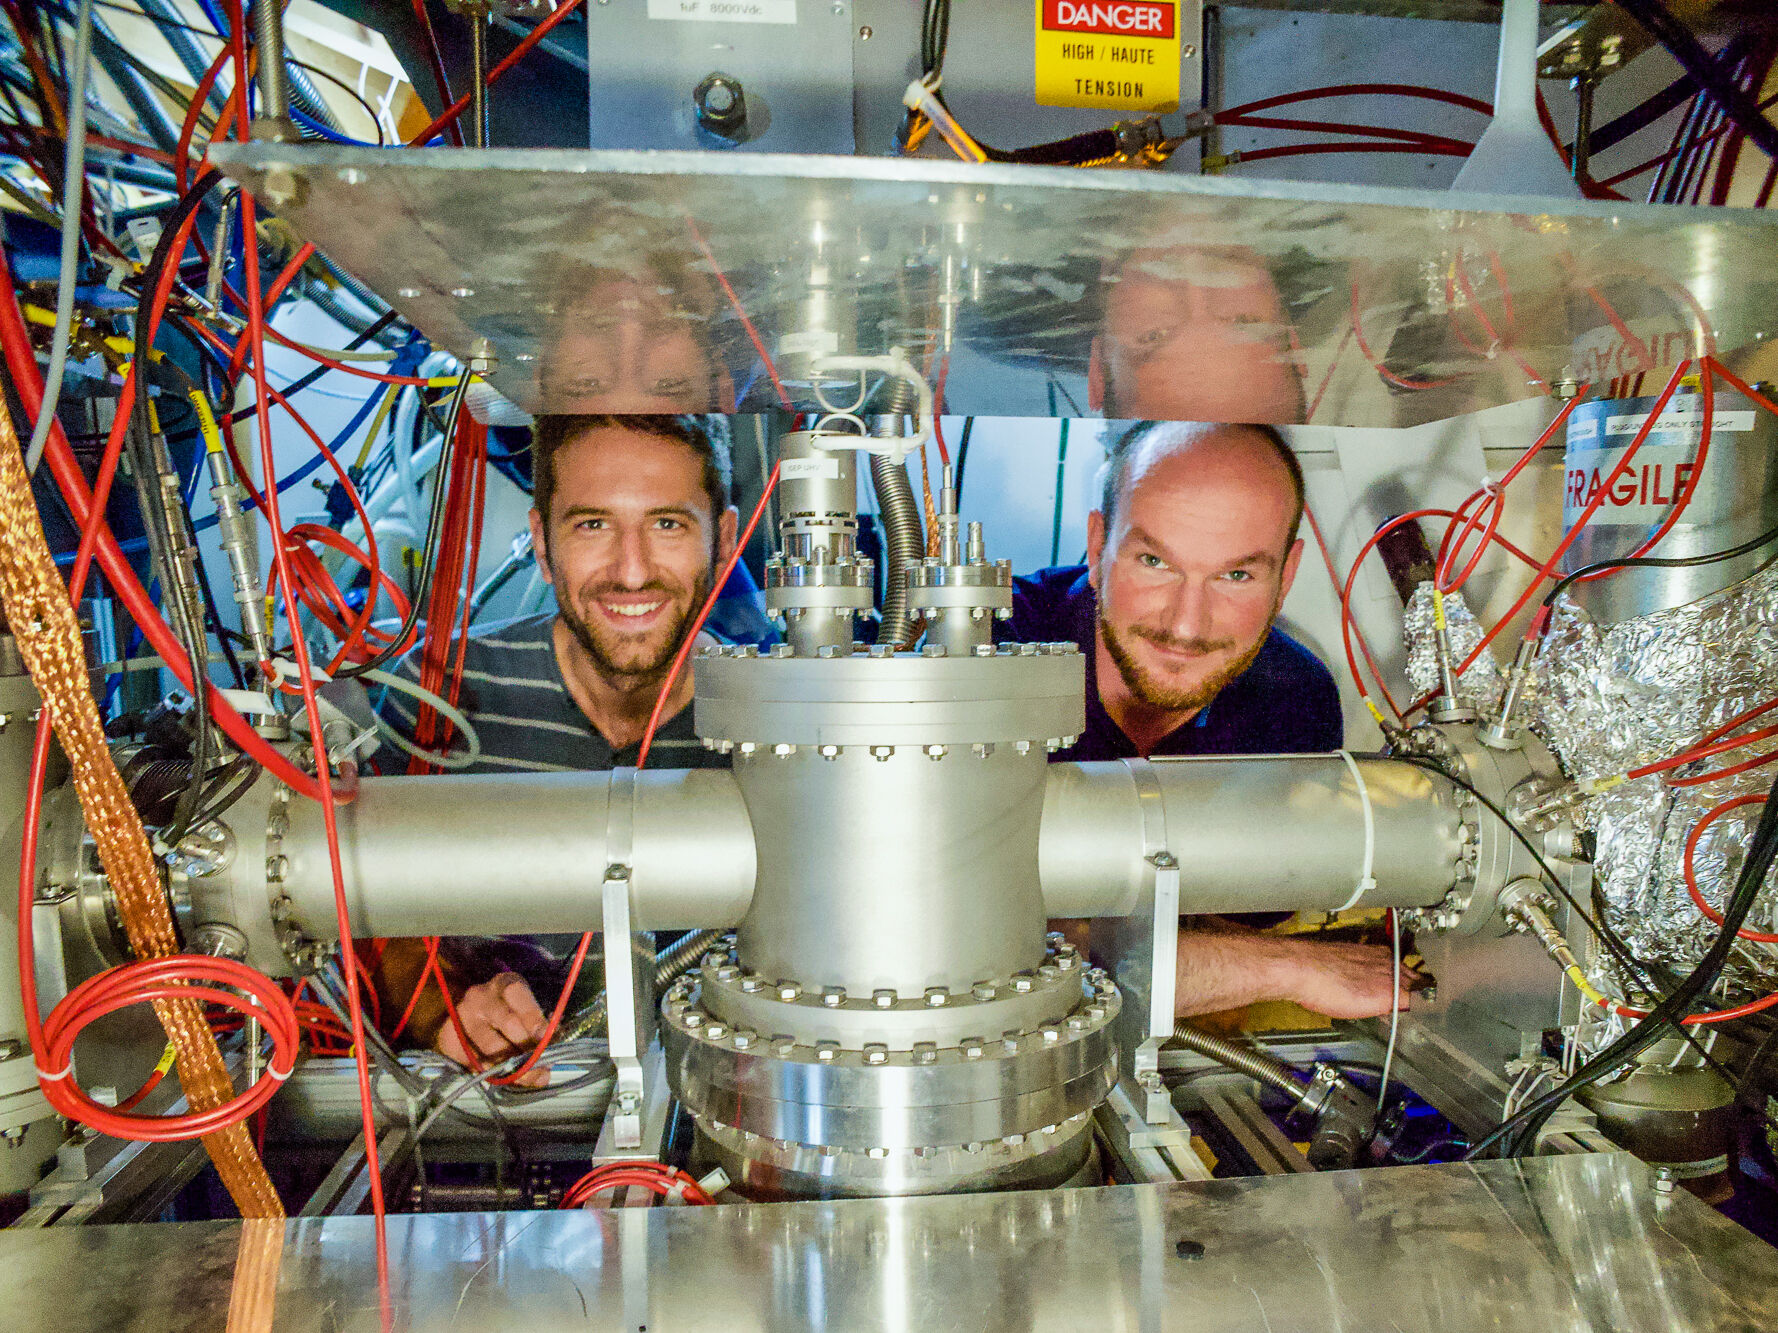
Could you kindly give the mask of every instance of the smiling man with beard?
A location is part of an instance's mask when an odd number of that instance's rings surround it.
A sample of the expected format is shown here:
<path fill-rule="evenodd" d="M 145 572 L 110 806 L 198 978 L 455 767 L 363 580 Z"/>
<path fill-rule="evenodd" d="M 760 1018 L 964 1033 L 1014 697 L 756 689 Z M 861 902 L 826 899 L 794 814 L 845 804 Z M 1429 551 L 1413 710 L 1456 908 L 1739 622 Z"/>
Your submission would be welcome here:
<path fill-rule="evenodd" d="M 460 772 L 585 771 L 631 766 L 671 662 L 736 539 L 737 512 L 730 502 L 732 471 L 726 422 L 717 417 L 580 415 L 540 417 L 534 430 L 532 536 L 542 574 L 555 588 L 558 608 L 477 634 L 467 645 L 458 704 L 476 730 L 482 753 Z M 551 1002 L 562 986 L 559 940 L 447 940 L 439 951 L 465 1033 L 483 1059 L 497 1059 L 536 1042 L 546 1022 L 539 997 Z M 687 668 L 675 684 L 652 744 L 651 763 L 668 768 L 727 765 L 698 741 L 692 726 L 693 673 Z M 419 981 L 426 953 L 419 940 L 399 940 L 386 947 L 376 976 L 386 1011 L 401 1013 Z M 434 986 L 421 995 L 404 1035 L 464 1063 L 466 1053 Z M 387 722 L 410 735 L 415 722 L 411 701 L 391 691 L 381 706 Z M 418 652 L 403 660 L 401 674 L 418 680 Z"/>
<path fill-rule="evenodd" d="M 1089 517 L 1087 565 L 1045 570 L 1015 583 L 1014 616 L 1001 629 L 1007 639 L 1074 642 L 1087 657 L 1086 725 L 1076 745 L 1054 756 L 1059 760 L 1111 760 L 1162 755 L 1230 755 L 1329 751 L 1343 744 L 1338 692 L 1328 668 L 1274 623 L 1302 558 L 1303 473 L 1288 445 L 1272 426 L 1141 422 L 1124 432 L 1110 449 L 1099 506 Z M 1393 982 L 1389 948 L 1289 940 L 1215 923 L 1179 935 L 1177 993 L 1182 1017 L 1274 999 L 1294 1000 L 1317 1013 L 1352 1018 L 1384 1014 L 1407 997 Z"/>

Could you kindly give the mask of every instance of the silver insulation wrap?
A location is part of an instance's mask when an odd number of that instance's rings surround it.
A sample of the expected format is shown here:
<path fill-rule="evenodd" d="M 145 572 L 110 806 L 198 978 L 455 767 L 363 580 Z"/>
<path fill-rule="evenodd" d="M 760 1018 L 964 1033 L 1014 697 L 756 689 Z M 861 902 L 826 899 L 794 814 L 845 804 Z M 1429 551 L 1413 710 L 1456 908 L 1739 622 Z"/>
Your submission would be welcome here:
<path fill-rule="evenodd" d="M 1601 627 L 1566 601 L 1559 603 L 1528 687 L 1523 716 L 1554 751 L 1571 779 L 1602 779 L 1681 752 L 1727 720 L 1778 695 L 1778 565 L 1772 565 L 1723 591 L 1685 606 Z M 1692 787 L 1671 787 L 1664 781 L 1734 765 L 1775 748 L 1769 740 L 1608 789 L 1584 802 L 1575 818 L 1597 836 L 1597 874 L 1611 923 L 1639 956 L 1684 967 L 1697 962 L 1717 929 L 1692 904 L 1681 871 L 1686 840 L 1705 813 L 1733 797 L 1767 791 L 1776 770 L 1773 765 Z M 1759 806 L 1730 811 L 1701 835 L 1694 856 L 1694 875 L 1704 899 L 1719 909 L 1739 871 Z M 1430 585 L 1421 585 L 1408 608 L 1409 677 L 1421 693 L 1437 686 Z M 1749 942 L 1733 954 L 1724 976 L 1731 983 L 1770 990 L 1778 983 L 1778 949 Z M 1485 654 L 1460 682 L 1466 698 L 1487 713 L 1497 702 L 1504 674 L 1495 658 Z M 1447 598 L 1445 615 L 1456 653 L 1468 653 L 1482 631 L 1460 600 Z M 1778 893 L 1769 892 L 1756 903 L 1746 928 L 1778 934 Z M 1778 722 L 1776 711 L 1749 723 L 1748 730 Z"/>

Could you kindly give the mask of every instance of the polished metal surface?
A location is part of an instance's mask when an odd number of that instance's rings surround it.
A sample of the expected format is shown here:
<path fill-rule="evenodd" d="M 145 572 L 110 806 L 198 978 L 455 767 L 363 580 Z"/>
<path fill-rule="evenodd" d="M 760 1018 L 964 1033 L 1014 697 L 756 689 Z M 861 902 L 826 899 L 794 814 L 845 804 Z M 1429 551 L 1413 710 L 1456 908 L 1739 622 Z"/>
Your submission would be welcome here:
<path fill-rule="evenodd" d="M 599 926 L 601 885 L 610 857 L 607 839 L 613 773 L 555 773 L 368 778 L 338 813 L 346 888 L 355 933 L 380 935 L 582 932 Z M 755 856 L 747 813 L 729 773 L 717 769 L 651 770 L 636 773 L 628 880 L 636 930 L 725 926 L 738 922 L 752 893 Z M 313 938 L 332 939 L 336 931 L 325 835 L 316 804 L 293 801 L 265 861 L 243 856 L 239 873 L 282 902 L 274 909 Z"/>
<path fill-rule="evenodd" d="M 1374 837 L 1372 875 L 1378 883 L 1360 896 L 1361 905 L 1406 907 L 1439 901 L 1457 879 L 1463 845 L 1455 788 L 1436 773 L 1384 758 L 1359 757 L 1355 761 L 1364 781 L 1363 795 L 1338 754 L 1158 760 L 1149 764 L 1164 807 L 1167 849 L 1180 863 L 1179 911 L 1188 914 L 1267 910 L 1328 910 L 1351 904 L 1360 887 L 1365 861 L 1364 801 L 1368 796 Z M 1053 764 L 1046 794 L 1039 858 L 1046 907 L 1051 917 L 1124 916 L 1139 907 L 1150 872 L 1143 859 L 1150 852 L 1133 769 L 1120 763 Z"/>
<path fill-rule="evenodd" d="M 1084 725 L 1084 657 L 1073 643 L 1023 643 L 954 656 L 937 648 L 924 653 L 853 649 L 831 657 L 763 656 L 748 644 L 707 649 L 697 658 L 695 720 L 699 735 L 745 755 L 779 746 L 905 748 L 993 746 L 1055 749 L 1072 742 Z"/>
<path fill-rule="evenodd" d="M 398 1216 L 388 1219 L 393 1324 L 397 1329 L 831 1330 L 1213 1329 L 1223 1333 L 1341 1330 L 1347 1333 L 1765 1333 L 1778 1324 L 1778 1253 L 1680 1191 L 1657 1193 L 1649 1170 L 1625 1155 L 1583 1156 L 1169 1185 L 713 1208 Z M 12 1327 L 61 1333 L 182 1333 L 222 1326 L 241 1230 L 238 1222 L 0 1233 L 0 1294 Z M 371 1218 L 291 1221 L 276 1276 L 276 1333 L 367 1333 L 380 1327 Z"/>
<path fill-rule="evenodd" d="M 1732 364 L 1774 332 L 1771 256 L 1778 222 L 1763 210 L 1692 209 L 1154 173 L 863 158 L 679 152 L 405 150 L 251 144 L 216 148 L 213 160 L 263 197 L 268 171 L 288 172 L 299 185 L 282 218 L 395 306 L 439 346 L 464 357 L 477 337 L 490 339 L 500 359 L 494 386 L 530 411 L 729 410 L 739 385 L 754 387 L 743 405 L 776 403 L 740 313 L 776 355 L 805 347 L 812 332 L 867 354 L 957 352 L 946 385 L 955 412 L 1038 412 L 1050 375 L 1086 374 L 1093 404 L 1110 417 L 1298 421 L 1321 381 L 1316 422 L 1334 425 L 1415 424 L 1541 394 L 1584 360 L 1650 373 L 1714 346 Z M 617 352 L 644 335 L 651 357 L 642 374 L 617 369 Z M 810 295 L 819 294 L 832 327 L 807 327 Z M 818 407 L 805 381 L 785 384 L 800 408 Z M 715 280 L 719 270 L 736 288 L 732 303 Z"/>
<path fill-rule="evenodd" d="M 944 1046 L 929 1042 L 899 1052 L 877 1043 L 859 1050 L 730 1028 L 698 1006 L 695 991 L 669 992 L 661 1029 L 672 1087 L 700 1122 L 747 1131 L 787 1143 L 871 1153 L 887 1150 L 1019 1143 L 1090 1113 L 1116 1081 L 1112 1029 L 1121 1005 L 1117 988 L 1101 972 L 1086 977 L 1085 996 L 1067 1022 L 1047 1022 L 1035 1030 L 976 1035 Z"/>

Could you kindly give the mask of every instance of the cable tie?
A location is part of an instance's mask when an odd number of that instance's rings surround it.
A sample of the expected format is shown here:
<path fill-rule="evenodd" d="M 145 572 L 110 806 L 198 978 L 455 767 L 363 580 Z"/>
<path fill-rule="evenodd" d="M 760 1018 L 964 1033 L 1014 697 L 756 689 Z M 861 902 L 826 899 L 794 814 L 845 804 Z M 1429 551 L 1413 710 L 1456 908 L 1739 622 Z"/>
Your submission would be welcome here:
<path fill-rule="evenodd" d="M 1364 829 L 1364 847 L 1361 874 L 1351 898 L 1335 911 L 1340 912 L 1351 910 L 1370 892 L 1378 886 L 1374 877 L 1375 833 L 1374 812 L 1367 785 L 1355 758 L 1350 751 L 1342 749 L 1337 752 L 1352 775 L 1360 799 Z"/>
<path fill-rule="evenodd" d="M 36 1071 L 40 1080 L 47 1082 L 59 1081 L 69 1078 L 72 1072 L 71 1063 L 57 1073 L 50 1073 L 37 1066 Z"/>
<path fill-rule="evenodd" d="M 281 1072 L 274 1066 L 269 1065 L 266 1072 L 272 1078 L 281 1083 L 289 1079 L 292 1075 L 294 1071 L 294 1062 L 290 1069 Z"/>

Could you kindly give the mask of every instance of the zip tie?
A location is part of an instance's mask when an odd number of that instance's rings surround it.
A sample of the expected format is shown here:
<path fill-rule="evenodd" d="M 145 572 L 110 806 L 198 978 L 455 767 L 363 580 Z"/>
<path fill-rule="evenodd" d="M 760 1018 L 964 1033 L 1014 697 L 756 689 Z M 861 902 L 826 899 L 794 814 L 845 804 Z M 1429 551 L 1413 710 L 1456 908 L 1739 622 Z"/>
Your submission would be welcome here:
<path fill-rule="evenodd" d="M 289 1079 L 292 1075 L 294 1071 L 294 1063 L 290 1069 L 282 1072 L 278 1071 L 275 1067 L 269 1065 L 266 1071 L 268 1075 L 276 1081 L 283 1082 Z"/>
<path fill-rule="evenodd" d="M 59 1081 L 68 1078 L 72 1072 L 71 1062 L 58 1073 L 50 1073 L 44 1070 L 39 1066 L 35 1068 L 40 1080 L 47 1082 Z"/>
<path fill-rule="evenodd" d="M 1360 799 L 1364 828 L 1364 846 L 1361 876 L 1350 899 L 1335 911 L 1344 912 L 1355 907 L 1365 895 L 1378 887 L 1374 877 L 1375 833 L 1374 813 L 1366 782 L 1354 757 L 1349 750 L 1336 751 L 1352 775 Z"/>

